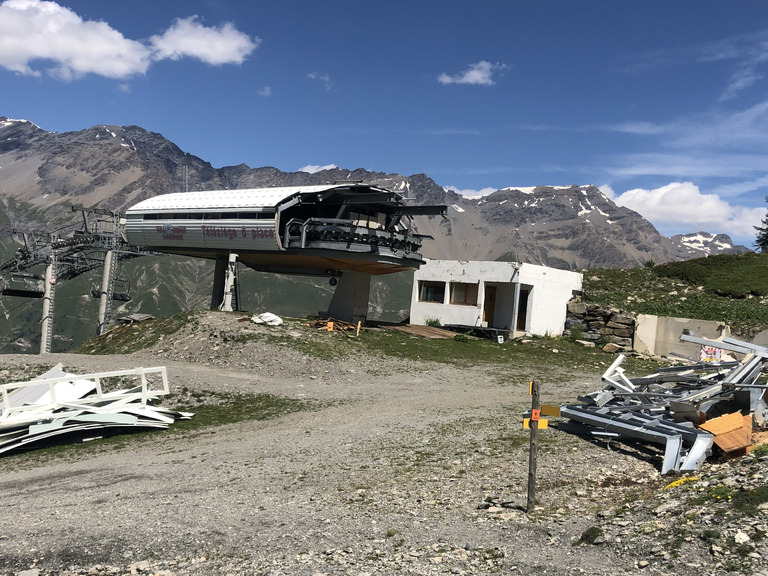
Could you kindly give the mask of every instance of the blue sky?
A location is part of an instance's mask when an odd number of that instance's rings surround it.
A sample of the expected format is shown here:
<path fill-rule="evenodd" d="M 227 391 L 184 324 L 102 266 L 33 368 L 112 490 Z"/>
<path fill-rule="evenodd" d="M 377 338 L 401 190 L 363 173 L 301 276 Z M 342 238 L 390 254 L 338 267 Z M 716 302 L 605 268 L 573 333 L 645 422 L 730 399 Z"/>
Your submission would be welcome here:
<path fill-rule="evenodd" d="M 425 173 L 441 185 L 471 195 L 511 186 L 595 184 L 616 201 L 643 214 L 664 234 L 699 231 L 723 232 L 748 245 L 768 207 L 768 4 L 765 0 L 715 1 L 706 0 L 462 1 L 393 0 L 374 3 L 344 0 L 134 0 L 129 2 L 0 0 L 0 115 L 29 120 L 52 132 L 78 130 L 100 124 L 136 125 L 162 134 L 182 148 L 220 167 L 228 165 L 273 166 L 285 171 L 310 170 L 330 165 L 404 174 Z"/>

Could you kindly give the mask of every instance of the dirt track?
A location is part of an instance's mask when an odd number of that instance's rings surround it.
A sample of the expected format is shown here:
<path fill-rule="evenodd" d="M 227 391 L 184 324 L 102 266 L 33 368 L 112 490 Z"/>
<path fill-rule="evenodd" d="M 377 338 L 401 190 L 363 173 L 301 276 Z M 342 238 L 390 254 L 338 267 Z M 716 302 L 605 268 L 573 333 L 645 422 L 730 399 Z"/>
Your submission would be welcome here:
<path fill-rule="evenodd" d="M 663 484 L 651 460 L 599 446 L 558 430 L 542 431 L 538 510 L 530 516 L 524 513 L 528 467 L 528 445 L 519 417 L 530 401 L 526 379 L 513 375 L 502 383 L 480 371 L 466 372 L 452 367 L 378 359 L 369 364 L 318 361 L 259 343 L 228 349 L 222 343 L 215 357 L 227 359 L 221 366 L 206 365 L 212 345 L 208 338 L 180 336 L 156 346 L 152 355 L 112 356 L 51 355 L 47 357 L 2 356 L 0 364 L 11 371 L 22 365 L 63 363 L 68 370 L 86 372 L 140 366 L 167 365 L 172 388 L 267 393 L 322 402 L 322 408 L 266 421 L 252 421 L 208 429 L 184 437 L 159 433 L 150 440 L 102 449 L 95 444 L 73 456 L 55 457 L 40 465 L 28 457 L 0 459 L 0 573 L 55 574 L 307 574 L 472 574 L 505 573 L 566 574 L 671 573 L 670 565 L 647 545 L 630 545 L 627 525 L 615 524 L 596 545 L 572 545 L 591 526 L 612 524 L 605 518 L 626 497 Z M 586 373 L 557 389 L 558 401 L 598 388 L 599 375 Z M 172 359 L 196 355 L 199 362 Z"/>

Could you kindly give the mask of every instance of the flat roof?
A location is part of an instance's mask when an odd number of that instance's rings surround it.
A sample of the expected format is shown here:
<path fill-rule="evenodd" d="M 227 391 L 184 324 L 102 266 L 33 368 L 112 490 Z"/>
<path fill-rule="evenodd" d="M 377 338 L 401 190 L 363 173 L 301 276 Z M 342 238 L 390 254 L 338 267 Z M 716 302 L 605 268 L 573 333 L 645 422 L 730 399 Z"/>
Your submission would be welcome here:
<path fill-rule="evenodd" d="M 127 213 L 161 210 L 183 210 L 238 209 L 272 208 L 285 199 L 298 194 L 307 194 L 318 193 L 330 190 L 348 188 L 350 185 L 322 185 L 221 190 L 186 192 L 163 194 L 142 201 L 127 209 Z"/>

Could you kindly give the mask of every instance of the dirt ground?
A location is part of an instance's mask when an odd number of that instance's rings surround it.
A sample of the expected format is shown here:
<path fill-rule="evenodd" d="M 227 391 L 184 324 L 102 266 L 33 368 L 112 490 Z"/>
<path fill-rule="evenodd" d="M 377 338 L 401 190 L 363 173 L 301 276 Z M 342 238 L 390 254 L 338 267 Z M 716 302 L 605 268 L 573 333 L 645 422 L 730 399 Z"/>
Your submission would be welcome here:
<path fill-rule="evenodd" d="M 172 389 L 269 394 L 317 402 L 317 408 L 265 421 L 249 421 L 196 431 L 188 435 L 157 433 L 147 440 L 67 452 L 39 460 L 27 455 L 0 458 L 0 574 L 155 574 L 162 575 L 245 574 L 284 575 L 493 574 L 674 574 L 683 569 L 709 574 L 726 573 L 725 564 L 699 546 L 670 558 L 663 545 L 636 532 L 637 520 L 622 520 L 615 509 L 653 500 L 669 480 L 659 477 L 656 457 L 641 457 L 631 449 L 591 442 L 554 427 L 540 433 L 536 510 L 525 513 L 529 466 L 528 436 L 521 426 L 522 413 L 530 404 L 527 379 L 517 374 L 504 381 L 481 370 L 468 371 L 428 362 L 401 362 L 395 359 L 318 360 L 273 344 L 224 342 L 211 316 L 209 330 L 173 335 L 142 354 L 107 356 L 56 354 L 44 356 L 0 355 L 0 366 L 8 375 L 35 366 L 62 363 L 69 371 L 83 373 L 141 366 L 167 366 Z M 600 388 L 599 374 L 585 371 L 563 382 L 541 382 L 552 402 L 574 401 L 579 394 Z M 586 531 L 600 525 L 602 534 L 592 543 L 577 544 Z M 750 573 L 762 575 L 763 561 L 759 553 Z M 654 521 L 673 524 L 679 519 L 649 515 Z"/>

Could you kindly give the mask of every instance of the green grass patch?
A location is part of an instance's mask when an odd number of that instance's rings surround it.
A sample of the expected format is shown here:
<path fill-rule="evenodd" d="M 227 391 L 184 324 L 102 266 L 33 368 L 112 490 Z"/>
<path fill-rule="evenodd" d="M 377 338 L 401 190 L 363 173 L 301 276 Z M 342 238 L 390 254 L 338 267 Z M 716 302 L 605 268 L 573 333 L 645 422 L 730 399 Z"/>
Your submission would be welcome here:
<path fill-rule="evenodd" d="M 385 356 L 421 362 L 426 361 L 466 368 L 477 366 L 496 366 L 502 378 L 504 373 L 519 380 L 521 370 L 527 371 L 533 368 L 535 372 L 523 375 L 531 379 L 549 376 L 566 368 L 570 371 L 588 369 L 605 370 L 615 358 L 596 348 L 586 348 L 565 338 L 557 337 L 528 338 L 524 342 L 519 340 L 508 340 L 502 344 L 490 339 L 427 339 L 417 337 L 393 330 L 367 330 L 362 332 L 359 339 L 351 338 L 355 343 L 354 350 L 367 354 Z M 656 370 L 657 365 L 635 358 L 628 358 L 622 365 L 628 373 L 647 374 Z"/>
<path fill-rule="evenodd" d="M 201 392 L 192 392 L 185 390 L 182 394 L 166 396 L 165 404 L 174 409 L 195 413 L 190 420 L 178 420 L 166 430 L 133 431 L 126 429 L 112 435 L 88 442 L 71 441 L 52 446 L 36 448 L 29 451 L 12 453 L 0 456 L 4 467 L 8 469 L 25 469 L 43 466 L 53 461 L 85 459 L 105 451 L 127 449 L 140 443 L 161 440 L 169 434 L 189 436 L 211 428 L 241 422 L 275 419 L 295 412 L 320 409 L 321 403 L 282 397 L 269 394 L 236 394 L 207 391 Z"/>
<path fill-rule="evenodd" d="M 737 255 L 733 254 L 725 254 L 660 265 L 655 267 L 652 271 L 659 277 L 678 279 L 695 286 L 702 286 L 709 292 L 719 295 L 734 298 L 744 298 L 749 295 L 760 296 L 768 296 L 768 254 L 762 253 L 746 253 Z"/>
<path fill-rule="evenodd" d="M 699 505 L 704 504 L 709 504 L 721 502 L 729 502 L 732 498 L 734 492 L 731 487 L 721 484 L 717 484 L 708 487 L 692 499 L 692 503 Z"/>
<path fill-rule="evenodd" d="M 583 532 L 579 539 L 572 544 L 575 546 L 585 544 L 594 544 L 598 538 L 603 535 L 603 530 L 597 526 L 593 526 Z"/>
<path fill-rule="evenodd" d="M 316 409 L 319 405 L 315 403 L 268 394 L 237 394 L 206 391 L 202 393 L 187 393 L 183 398 L 171 397 L 169 403 L 177 410 L 195 413 L 191 420 L 179 420 L 170 427 L 174 433 L 182 433 L 207 427 L 224 425 L 251 420 L 265 420 L 277 418 L 290 413 L 311 409 Z"/>
<path fill-rule="evenodd" d="M 129 354 L 149 347 L 159 341 L 162 337 L 175 333 L 182 328 L 191 325 L 194 329 L 193 313 L 183 313 L 164 318 L 156 318 L 133 324 L 119 326 L 100 336 L 88 340 L 72 352 L 77 353 L 98 355 L 107 354 Z"/>
<path fill-rule="evenodd" d="M 760 505 L 768 502 L 768 485 L 763 485 L 754 489 L 748 490 L 742 490 L 734 491 L 731 495 L 731 503 L 735 511 L 743 515 L 753 515 L 762 514 L 762 510 L 758 509 Z"/>
<path fill-rule="evenodd" d="M 747 253 L 740 255 L 722 255 L 654 266 L 629 269 L 597 269 L 584 271 L 584 302 L 612 305 L 636 313 L 728 322 L 736 334 L 746 334 L 768 328 L 768 306 L 764 305 L 768 293 L 768 254 Z"/>
<path fill-rule="evenodd" d="M 328 360 L 341 358 L 349 354 L 355 345 L 352 337 L 340 332 L 327 332 L 307 327 L 304 321 L 293 321 L 287 326 L 302 332 L 301 336 L 286 334 L 284 328 L 276 328 L 270 333 L 258 333 L 241 335 L 236 338 L 237 342 L 243 343 L 251 341 L 263 342 L 275 345 L 287 347 L 315 358 Z"/>

